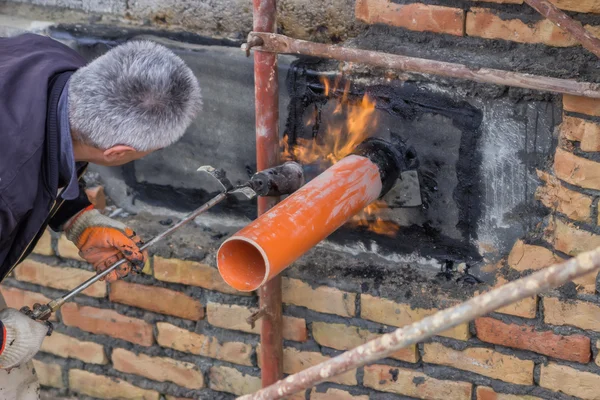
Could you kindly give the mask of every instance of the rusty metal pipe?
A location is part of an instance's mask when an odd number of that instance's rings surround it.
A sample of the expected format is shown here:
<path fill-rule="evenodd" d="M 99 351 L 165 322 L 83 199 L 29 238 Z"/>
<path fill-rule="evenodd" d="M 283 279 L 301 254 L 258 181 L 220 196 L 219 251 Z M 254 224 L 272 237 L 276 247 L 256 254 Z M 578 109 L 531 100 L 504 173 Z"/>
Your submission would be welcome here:
<path fill-rule="evenodd" d="M 600 98 L 600 84 L 548 77 L 487 68 L 472 68 L 462 64 L 431 60 L 366 50 L 350 48 L 335 45 L 323 44 L 290 38 L 283 35 L 269 33 L 251 32 L 248 39 L 254 41 L 259 38 L 263 41 L 263 45 L 253 48 L 259 51 L 286 54 L 300 54 L 370 65 L 391 69 L 471 80 L 476 82 L 510 86 L 595 98 Z"/>
<path fill-rule="evenodd" d="M 279 144 L 278 75 L 277 54 L 257 51 L 254 55 L 256 138 L 257 170 L 261 171 L 279 164 Z M 266 310 L 261 320 L 261 357 L 262 361 L 261 378 L 263 387 L 278 381 L 282 377 L 283 369 L 282 305 L 281 284 L 281 279 L 277 277 L 259 290 L 259 296 L 260 308 Z M 276 22 L 276 0 L 253 0 L 253 30 L 261 32 L 275 32 Z M 258 215 L 263 214 L 277 203 L 278 197 L 259 197 L 258 202 Z"/>
<path fill-rule="evenodd" d="M 526 3 L 537 11 L 543 16 L 559 27 L 571 34 L 576 39 L 580 42 L 582 46 L 600 58 L 600 40 L 584 28 L 581 23 L 573 19 L 553 4 L 546 0 L 524 0 Z"/>
<path fill-rule="evenodd" d="M 253 394 L 238 397 L 238 400 L 271 400 L 280 399 L 309 388 L 340 374 L 386 357 L 403 348 L 423 341 L 435 335 L 503 307 L 546 290 L 560 286 L 576 278 L 600 269 L 600 247 L 559 264 L 556 264 L 526 277 L 509 283 L 456 306 L 438 312 L 431 316 L 366 343 L 331 359 L 292 375 L 276 383 Z"/>

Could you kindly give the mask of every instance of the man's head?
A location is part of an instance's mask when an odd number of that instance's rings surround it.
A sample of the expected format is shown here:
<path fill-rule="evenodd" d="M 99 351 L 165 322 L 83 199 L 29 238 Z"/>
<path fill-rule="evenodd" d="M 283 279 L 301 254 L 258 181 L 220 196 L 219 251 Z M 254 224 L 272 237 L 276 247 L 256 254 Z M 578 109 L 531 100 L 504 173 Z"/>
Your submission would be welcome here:
<path fill-rule="evenodd" d="M 149 41 L 132 41 L 116 47 L 74 73 L 69 82 L 69 116 L 77 161 L 87 161 L 102 165 L 120 165 L 139 158 L 151 152 L 165 147 L 175 142 L 183 135 L 202 105 L 199 83 L 188 66 L 169 49 Z"/>

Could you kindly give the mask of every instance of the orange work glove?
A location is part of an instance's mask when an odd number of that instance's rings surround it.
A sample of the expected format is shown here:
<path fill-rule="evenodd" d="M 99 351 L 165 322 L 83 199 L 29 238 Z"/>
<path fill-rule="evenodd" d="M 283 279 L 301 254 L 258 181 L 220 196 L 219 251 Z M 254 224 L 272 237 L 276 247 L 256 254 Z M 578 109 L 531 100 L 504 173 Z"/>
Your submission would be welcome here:
<path fill-rule="evenodd" d="M 90 206 L 74 217 L 67 225 L 65 229 L 66 236 L 78 247 L 80 256 L 90 263 L 98 273 L 103 271 L 124 257 L 129 261 L 118 267 L 104 278 L 109 283 L 128 275 L 132 271 L 137 274 L 143 269 L 147 256 L 147 252 L 142 252 L 139 248 L 143 243 L 133 230 L 122 223 L 105 216 Z"/>

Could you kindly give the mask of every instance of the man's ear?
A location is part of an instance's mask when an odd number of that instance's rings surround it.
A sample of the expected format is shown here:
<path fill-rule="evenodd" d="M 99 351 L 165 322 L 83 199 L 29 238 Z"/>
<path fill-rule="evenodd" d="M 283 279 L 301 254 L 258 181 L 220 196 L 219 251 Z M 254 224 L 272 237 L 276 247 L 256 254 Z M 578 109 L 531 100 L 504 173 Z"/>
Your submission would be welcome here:
<path fill-rule="evenodd" d="M 104 151 L 103 154 L 105 161 L 112 163 L 120 160 L 126 157 L 129 153 L 137 151 L 135 149 L 129 146 L 123 145 L 116 145 Z"/>

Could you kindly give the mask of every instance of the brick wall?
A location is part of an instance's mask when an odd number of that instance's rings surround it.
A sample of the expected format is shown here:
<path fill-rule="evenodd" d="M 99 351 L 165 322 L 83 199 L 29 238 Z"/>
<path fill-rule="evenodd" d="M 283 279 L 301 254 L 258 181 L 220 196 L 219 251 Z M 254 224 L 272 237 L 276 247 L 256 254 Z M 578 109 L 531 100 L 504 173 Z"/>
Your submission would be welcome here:
<path fill-rule="evenodd" d="M 34 364 L 45 389 L 57 397 L 153 399 L 231 398 L 260 388 L 259 326 L 251 327 L 245 320 L 257 308 L 257 295 L 235 292 L 222 281 L 215 267 L 214 252 L 221 238 L 216 237 L 209 246 L 189 249 L 175 239 L 156 253 L 141 274 L 113 284 L 97 283 L 53 317 L 57 331 L 46 340 Z M 600 306 L 595 275 L 581 278 L 557 290 L 529 298 L 415 346 L 400 351 L 389 358 L 347 373 L 293 398 L 314 400 L 411 398 L 453 400 L 600 399 Z M 476 291 L 483 291 L 600 245 L 598 202 L 600 197 L 600 101 L 564 95 L 562 122 L 555 127 L 559 141 L 546 169 L 538 171 L 540 184 L 535 195 L 546 214 L 541 223 L 514 244 L 512 250 L 488 268 L 495 276 L 491 283 L 477 285 Z M 367 285 L 346 285 L 342 276 L 303 278 L 290 274 L 284 278 L 284 373 L 294 373 L 396 328 L 413 322 L 464 299 L 442 291 L 425 293 L 415 282 L 406 282 L 402 296 Z M 454 36 L 474 36 L 485 40 L 510 40 L 528 45 L 577 46 L 576 41 L 557 27 L 531 14 L 521 0 L 480 2 L 440 0 L 422 3 L 356 0 L 355 17 L 368 24 L 386 24 L 419 32 L 424 31 Z M 61 235 L 46 233 L 31 258 L 17 268 L 0 289 L 12 308 L 47 302 L 93 274 L 79 258 L 76 249 Z M 595 0 L 558 0 L 554 3 L 582 20 L 590 31 L 600 33 L 600 3 Z M 430 306 L 416 306 L 413 297 L 429 298 Z M 193 231 L 199 237 L 207 233 Z"/>

